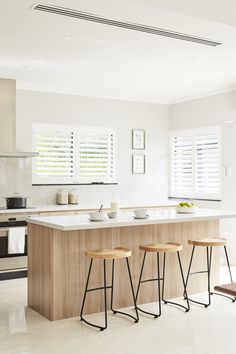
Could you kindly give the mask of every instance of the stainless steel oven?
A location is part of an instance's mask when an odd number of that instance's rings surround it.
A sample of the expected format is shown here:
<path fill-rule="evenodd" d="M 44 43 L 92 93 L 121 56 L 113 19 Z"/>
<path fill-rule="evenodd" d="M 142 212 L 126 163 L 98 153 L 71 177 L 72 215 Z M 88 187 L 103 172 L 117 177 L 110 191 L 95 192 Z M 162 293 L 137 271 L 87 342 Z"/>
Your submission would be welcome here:
<path fill-rule="evenodd" d="M 10 218 L 12 217 L 1 217 L 0 224 L 0 280 L 13 279 L 18 278 L 22 278 L 27 276 L 27 224 L 25 218 Z M 25 246 L 24 253 L 18 254 L 8 254 L 8 232 L 10 228 L 16 227 L 20 227 L 22 226 L 26 228 L 25 239 Z"/>

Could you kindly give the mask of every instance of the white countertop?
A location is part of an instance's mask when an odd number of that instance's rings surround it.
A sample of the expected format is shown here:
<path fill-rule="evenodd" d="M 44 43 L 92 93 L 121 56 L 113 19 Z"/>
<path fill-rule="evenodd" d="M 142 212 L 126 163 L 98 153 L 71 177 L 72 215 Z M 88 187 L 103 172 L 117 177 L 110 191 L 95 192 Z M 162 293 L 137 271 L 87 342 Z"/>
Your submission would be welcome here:
<path fill-rule="evenodd" d="M 96 221 L 90 221 L 88 215 L 53 216 L 45 217 L 32 217 L 27 219 L 27 222 L 55 229 L 64 231 L 77 230 L 94 229 L 118 227 L 138 226 L 142 225 L 161 224 L 171 223 L 186 222 L 227 218 L 236 218 L 236 212 L 230 212 L 218 210 L 198 209 L 196 213 L 192 214 L 184 214 L 176 213 L 175 210 L 157 211 L 149 211 L 149 217 L 146 219 L 134 219 L 133 213 L 128 212 L 119 214 L 121 215 L 114 219 L 107 219 L 104 221 L 94 222 Z"/>
<path fill-rule="evenodd" d="M 87 205 L 83 204 L 73 205 L 72 204 L 68 205 L 60 205 L 54 204 L 52 205 L 41 205 L 33 207 L 29 206 L 28 208 L 20 209 L 0 209 L 0 215 L 3 214 L 29 213 L 51 212 L 76 211 L 91 210 L 98 209 L 100 205 Z M 127 204 L 127 203 L 120 206 L 121 210 L 123 208 L 138 208 L 147 207 L 151 208 L 158 207 L 168 207 L 175 206 L 180 202 L 177 200 L 165 200 L 163 201 L 158 201 L 155 203 L 131 203 Z M 105 205 L 104 207 L 105 209 L 110 208 L 110 206 L 106 207 Z"/>

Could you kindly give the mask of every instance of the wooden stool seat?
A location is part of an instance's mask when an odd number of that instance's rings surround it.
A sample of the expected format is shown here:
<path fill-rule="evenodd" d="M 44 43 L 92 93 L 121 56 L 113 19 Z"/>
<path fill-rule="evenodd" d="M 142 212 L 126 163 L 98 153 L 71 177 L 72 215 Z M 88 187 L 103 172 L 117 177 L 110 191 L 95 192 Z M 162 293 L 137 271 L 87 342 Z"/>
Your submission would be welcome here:
<path fill-rule="evenodd" d="M 119 247 L 112 249 L 102 249 L 90 251 L 86 251 L 85 254 L 87 256 L 92 258 L 103 259 L 117 259 L 126 258 L 131 256 L 131 250 L 125 248 Z"/>
<path fill-rule="evenodd" d="M 167 242 L 169 243 L 161 244 L 152 244 L 141 246 L 139 246 L 139 249 L 144 251 L 147 252 L 177 252 L 182 251 L 182 245 L 177 243 L 171 242 Z"/>
<path fill-rule="evenodd" d="M 226 245 L 227 241 L 226 239 L 222 238 L 203 238 L 205 239 L 193 240 L 188 240 L 188 244 L 195 246 L 211 247 L 224 246 Z"/>

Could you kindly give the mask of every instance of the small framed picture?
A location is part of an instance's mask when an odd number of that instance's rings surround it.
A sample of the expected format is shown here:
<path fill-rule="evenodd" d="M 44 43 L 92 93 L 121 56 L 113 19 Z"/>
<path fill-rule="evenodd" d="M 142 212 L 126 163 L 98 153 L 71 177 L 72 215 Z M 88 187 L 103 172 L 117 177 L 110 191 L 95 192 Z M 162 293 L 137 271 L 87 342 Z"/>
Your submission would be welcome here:
<path fill-rule="evenodd" d="M 145 168 L 146 170 L 145 163 L 145 155 L 139 154 L 133 154 L 132 157 L 132 173 L 135 174 L 145 174 Z"/>
<path fill-rule="evenodd" d="M 141 149 L 145 149 L 145 131 L 142 129 L 133 129 L 132 132 L 132 149 L 137 150 Z"/>

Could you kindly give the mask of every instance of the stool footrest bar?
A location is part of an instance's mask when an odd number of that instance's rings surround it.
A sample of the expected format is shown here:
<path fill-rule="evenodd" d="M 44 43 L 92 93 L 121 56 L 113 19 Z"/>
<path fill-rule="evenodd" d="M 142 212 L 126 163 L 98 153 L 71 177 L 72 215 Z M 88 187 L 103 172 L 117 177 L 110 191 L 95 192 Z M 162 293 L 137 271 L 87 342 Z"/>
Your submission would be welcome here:
<path fill-rule="evenodd" d="M 86 320 L 81 316 L 80 318 L 81 319 L 79 320 L 84 322 L 88 325 L 92 326 L 92 327 L 100 329 L 100 331 L 102 331 L 106 329 L 106 327 L 101 327 L 103 326 L 96 325 Z"/>
<path fill-rule="evenodd" d="M 206 270 L 202 271 L 191 272 L 189 275 L 199 274 L 208 273 L 208 271 Z"/>
<path fill-rule="evenodd" d="M 133 321 L 134 319 L 136 324 L 138 321 L 138 319 L 130 314 L 120 311 L 112 309 L 113 314 L 118 314 L 127 316 L 133 319 Z"/>
<path fill-rule="evenodd" d="M 104 287 L 100 287 L 88 289 L 85 291 L 88 292 L 94 291 L 108 289 L 113 287 L 111 286 L 108 286 Z"/>
<path fill-rule="evenodd" d="M 137 306 L 137 309 L 143 313 L 154 317 L 155 318 L 157 318 L 161 316 L 161 314 L 157 314 L 146 311 Z"/>
<path fill-rule="evenodd" d="M 234 301 L 235 303 L 236 299 L 235 297 L 231 297 L 227 295 L 215 292 L 210 292 L 210 295 L 216 295 L 224 297 L 230 299 L 233 303 Z"/>
<path fill-rule="evenodd" d="M 188 297 L 188 301 L 201 305 L 207 308 L 209 305 L 210 307 L 210 303 L 206 304 L 208 303 L 199 302 L 201 301 L 194 300 Z"/>
<path fill-rule="evenodd" d="M 140 281 L 140 283 L 150 282 L 154 281 L 163 280 L 163 278 L 151 278 L 153 279 L 148 279 Z"/>
<path fill-rule="evenodd" d="M 190 309 L 187 307 L 185 307 L 185 306 L 178 303 L 162 299 L 162 300 L 165 304 L 169 304 L 183 308 L 186 312 L 189 312 Z"/>

